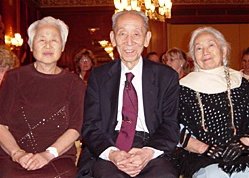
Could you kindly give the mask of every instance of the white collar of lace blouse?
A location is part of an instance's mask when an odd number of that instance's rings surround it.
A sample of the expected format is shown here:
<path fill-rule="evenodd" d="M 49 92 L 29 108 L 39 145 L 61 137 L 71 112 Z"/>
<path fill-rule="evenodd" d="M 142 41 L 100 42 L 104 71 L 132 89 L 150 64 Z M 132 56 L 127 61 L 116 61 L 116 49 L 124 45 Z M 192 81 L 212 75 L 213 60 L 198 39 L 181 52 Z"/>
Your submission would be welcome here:
<path fill-rule="evenodd" d="M 214 94 L 223 92 L 227 91 L 227 83 L 223 66 L 217 68 L 209 70 L 205 70 L 199 69 L 199 71 L 192 72 L 180 80 L 180 85 L 187 87 L 195 91 L 208 94 Z M 241 72 L 229 68 L 231 86 L 230 87 L 231 90 L 240 86 L 242 81 L 242 77 Z"/>

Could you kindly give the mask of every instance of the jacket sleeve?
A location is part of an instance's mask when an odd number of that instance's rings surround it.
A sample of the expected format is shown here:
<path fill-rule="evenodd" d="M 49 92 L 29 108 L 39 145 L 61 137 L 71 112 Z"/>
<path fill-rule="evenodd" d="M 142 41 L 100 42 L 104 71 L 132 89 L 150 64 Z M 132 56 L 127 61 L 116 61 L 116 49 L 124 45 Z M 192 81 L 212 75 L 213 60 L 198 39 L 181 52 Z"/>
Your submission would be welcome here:
<path fill-rule="evenodd" d="M 158 150 L 162 150 L 168 156 L 170 156 L 173 151 L 178 143 L 179 139 L 180 131 L 178 122 L 177 117 L 178 113 L 179 97 L 179 81 L 178 77 L 175 73 L 171 73 L 170 77 L 167 77 L 167 79 L 161 79 L 162 83 L 159 81 L 160 84 L 158 96 L 158 104 L 156 109 L 157 111 L 154 117 L 158 124 L 154 124 L 154 130 L 152 130 L 151 136 L 148 143 L 148 146 L 152 147 Z"/>
<path fill-rule="evenodd" d="M 85 145 L 87 146 L 91 153 L 93 153 L 95 157 L 99 157 L 99 156 L 103 151 L 109 147 L 114 145 L 113 141 L 109 135 L 107 133 L 104 127 L 103 126 L 103 113 L 101 113 L 101 108 L 104 106 L 101 106 L 101 92 L 103 92 L 99 90 L 103 89 L 100 82 L 97 80 L 98 76 L 96 74 L 94 70 L 93 70 L 90 75 L 88 82 L 88 84 L 85 97 L 84 114 L 84 119 L 82 131 L 83 139 Z"/>

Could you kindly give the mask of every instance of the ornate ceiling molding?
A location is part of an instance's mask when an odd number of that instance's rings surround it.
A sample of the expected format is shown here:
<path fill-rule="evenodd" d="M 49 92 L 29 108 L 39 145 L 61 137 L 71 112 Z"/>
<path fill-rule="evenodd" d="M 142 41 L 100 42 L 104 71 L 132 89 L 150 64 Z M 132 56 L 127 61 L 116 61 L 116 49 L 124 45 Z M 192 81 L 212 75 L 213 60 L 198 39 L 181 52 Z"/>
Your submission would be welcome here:
<path fill-rule="evenodd" d="M 32 0 L 35 1 L 42 7 L 46 8 L 47 7 L 95 7 L 108 6 L 113 7 L 113 0 Z M 226 5 L 231 4 L 243 5 L 248 4 L 249 6 L 249 0 L 172 0 L 174 6 L 175 5 L 191 5 L 195 4 L 198 5 L 217 4 L 222 4 Z"/>
<path fill-rule="evenodd" d="M 241 5 L 245 4 L 249 4 L 249 0 L 172 0 L 173 4 L 180 5 L 191 5 L 196 4 L 200 5 L 217 4 L 221 4 L 225 5 L 230 4 L 237 4 L 237 5 L 241 4 Z"/>
<path fill-rule="evenodd" d="M 35 0 L 40 2 L 37 3 L 39 3 L 41 7 L 93 7 L 110 6 L 114 6 L 112 0 Z"/>

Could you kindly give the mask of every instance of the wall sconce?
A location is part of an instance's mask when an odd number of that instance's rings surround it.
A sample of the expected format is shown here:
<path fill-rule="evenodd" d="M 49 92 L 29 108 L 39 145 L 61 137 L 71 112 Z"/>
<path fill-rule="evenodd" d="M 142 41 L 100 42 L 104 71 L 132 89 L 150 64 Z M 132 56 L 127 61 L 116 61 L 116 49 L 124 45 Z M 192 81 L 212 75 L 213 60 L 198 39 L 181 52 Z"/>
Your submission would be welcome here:
<path fill-rule="evenodd" d="M 98 41 L 102 48 L 104 48 L 104 49 L 108 54 L 112 60 L 114 60 L 114 56 L 113 51 L 114 49 L 112 45 L 109 41 L 105 40 L 100 40 L 102 41 Z"/>
<path fill-rule="evenodd" d="M 101 47 L 105 48 L 107 45 L 108 47 L 109 41 L 105 40 L 100 40 L 102 41 L 98 41 L 101 46 Z"/>
<path fill-rule="evenodd" d="M 100 28 L 96 27 L 91 27 L 93 28 L 88 28 L 88 30 L 92 36 L 96 31 L 100 30 Z"/>
<path fill-rule="evenodd" d="M 107 45 L 104 49 L 108 54 L 110 56 L 113 61 L 114 59 L 113 48 L 110 44 L 108 47 Z"/>
<path fill-rule="evenodd" d="M 15 37 L 8 36 L 10 35 L 5 35 L 5 43 L 8 47 L 9 45 L 11 50 L 12 50 L 21 46 L 22 46 L 23 42 L 23 40 L 20 34 L 19 33 L 15 33 L 14 36 Z"/>

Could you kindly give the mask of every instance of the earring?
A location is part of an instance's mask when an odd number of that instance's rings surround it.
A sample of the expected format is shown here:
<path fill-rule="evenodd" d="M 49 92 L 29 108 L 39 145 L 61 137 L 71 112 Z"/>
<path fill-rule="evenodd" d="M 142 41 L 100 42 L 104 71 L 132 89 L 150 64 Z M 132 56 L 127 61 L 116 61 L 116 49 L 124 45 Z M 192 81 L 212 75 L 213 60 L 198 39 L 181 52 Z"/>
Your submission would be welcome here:
<path fill-rule="evenodd" d="M 223 58 L 223 64 L 226 68 L 228 64 L 228 62 L 226 58 L 225 58 Z"/>

